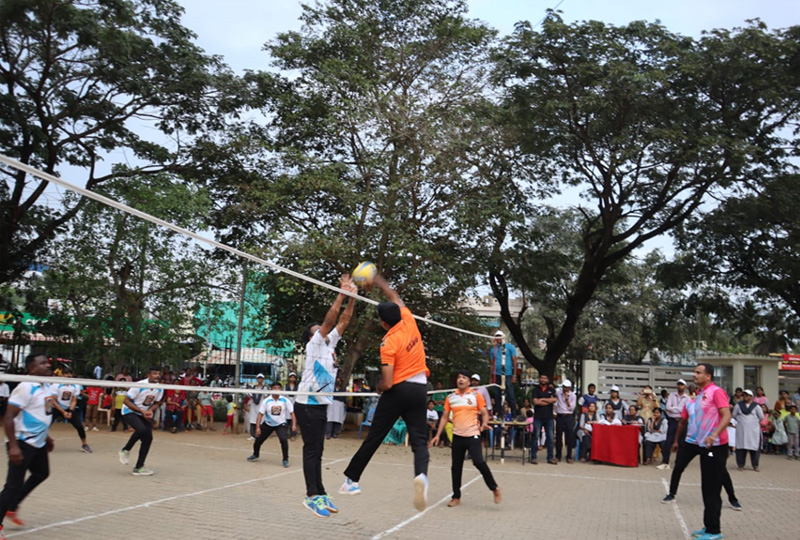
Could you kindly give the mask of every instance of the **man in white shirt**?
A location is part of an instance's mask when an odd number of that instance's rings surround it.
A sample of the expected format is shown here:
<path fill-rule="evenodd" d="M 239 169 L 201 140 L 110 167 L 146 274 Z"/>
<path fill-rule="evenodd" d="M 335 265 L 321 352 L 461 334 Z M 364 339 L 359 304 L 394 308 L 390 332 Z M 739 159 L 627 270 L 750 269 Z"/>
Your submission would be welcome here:
<path fill-rule="evenodd" d="M 297 423 L 292 402 L 287 397 L 274 394 L 268 396 L 260 403 L 257 414 L 255 432 L 256 437 L 253 447 L 253 454 L 246 459 L 251 462 L 259 459 L 261 446 L 274 431 L 277 435 L 281 446 L 284 468 L 289 468 L 289 448 L 287 434 L 287 422 L 291 418 L 292 429 L 296 430 Z M 282 387 L 281 382 L 275 382 L 272 386 L 272 390 L 280 391 Z"/>
<path fill-rule="evenodd" d="M 6 516 L 14 523 L 20 526 L 25 525 L 17 515 L 19 505 L 49 474 L 49 466 L 48 453 L 54 449 L 54 441 L 48 434 L 51 423 L 53 395 L 46 384 L 33 382 L 20 382 L 9 397 L 7 413 L 4 418 L 4 422 L 9 458 L 6 483 L 0 496 L 0 537 L 4 538 L 2 534 L 2 522 Z M 43 377 L 52 375 L 51 367 L 46 356 L 31 354 L 24 360 L 29 375 Z M 27 471 L 31 473 L 26 481 L 25 476 Z"/>
<path fill-rule="evenodd" d="M 10 390 L 8 384 L 3 381 L 0 384 L 0 419 L 4 416 L 6 410 L 8 398 L 10 394 Z"/>
<path fill-rule="evenodd" d="M 136 476 L 147 476 L 154 475 L 153 471 L 144 467 L 146 458 L 152 442 L 153 419 L 154 411 L 159 407 L 165 393 L 162 389 L 133 387 L 128 390 L 124 399 L 122 413 L 128 424 L 134 431 L 127 443 L 119 453 L 120 462 L 125 465 L 129 465 L 129 454 L 136 442 L 141 441 L 137 463 L 131 473 Z M 147 378 L 138 382 L 154 384 L 159 383 L 161 371 L 159 367 L 155 366 L 149 369 Z"/>
<path fill-rule="evenodd" d="M 87 443 L 86 433 L 81 418 L 81 411 L 76 407 L 78 398 L 83 388 L 79 385 L 65 382 L 61 384 L 54 384 L 50 387 L 55 397 L 53 404 L 56 411 L 75 428 L 81 441 L 83 452 L 92 453 L 91 449 Z M 72 378 L 73 375 L 70 369 L 64 368 L 63 372 L 64 378 Z"/>
<path fill-rule="evenodd" d="M 676 381 L 677 391 L 670 394 L 667 401 L 666 415 L 668 423 L 668 429 L 666 443 L 666 451 L 662 451 L 662 463 L 657 468 L 663 470 L 670 468 L 669 461 L 670 463 L 671 448 L 675 440 L 676 435 L 682 412 L 690 397 L 686 389 L 686 383 L 683 378 Z"/>
<path fill-rule="evenodd" d="M 566 439 L 566 462 L 572 464 L 573 460 L 575 441 L 574 411 L 577 404 L 577 396 L 572 390 L 572 384 L 570 380 L 565 379 L 561 387 L 556 390 L 556 401 L 555 405 L 556 419 L 556 460 L 560 461 L 562 457 L 563 440 Z"/>

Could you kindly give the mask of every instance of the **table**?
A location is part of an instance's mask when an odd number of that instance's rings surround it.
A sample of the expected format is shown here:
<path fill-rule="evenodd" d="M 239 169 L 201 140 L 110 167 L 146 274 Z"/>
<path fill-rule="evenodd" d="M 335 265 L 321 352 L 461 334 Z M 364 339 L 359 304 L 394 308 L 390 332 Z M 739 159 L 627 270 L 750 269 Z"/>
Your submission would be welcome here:
<path fill-rule="evenodd" d="M 623 466 L 638 467 L 639 444 L 640 426 L 611 425 L 593 424 L 591 450 L 591 459 Z"/>
<path fill-rule="evenodd" d="M 505 426 L 507 430 L 510 427 L 514 427 L 520 430 L 523 434 L 522 438 L 523 442 L 521 447 L 522 453 L 522 462 L 524 466 L 526 455 L 526 444 L 529 439 L 527 430 L 533 426 L 526 422 L 507 421 L 502 423 L 500 420 L 491 420 L 487 423 L 491 429 L 497 426 Z M 495 454 L 494 441 L 490 435 L 490 444 L 485 450 L 485 459 L 495 459 Z M 502 463 L 505 458 L 505 449 L 503 444 L 501 443 L 500 453 L 499 457 Z M 489 447 L 491 447 L 491 454 L 489 451 Z M 514 456 L 515 460 L 519 456 Z"/>

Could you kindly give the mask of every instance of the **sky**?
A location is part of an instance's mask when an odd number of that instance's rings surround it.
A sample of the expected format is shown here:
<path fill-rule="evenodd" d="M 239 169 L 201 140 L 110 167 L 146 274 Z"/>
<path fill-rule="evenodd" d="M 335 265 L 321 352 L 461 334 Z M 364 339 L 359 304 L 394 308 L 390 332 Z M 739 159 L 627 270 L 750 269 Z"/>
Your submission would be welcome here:
<path fill-rule="evenodd" d="M 585 20 L 598 20 L 617 25 L 623 25 L 635 20 L 659 21 L 670 31 L 698 38 L 703 30 L 743 26 L 748 19 L 759 18 L 771 28 L 780 28 L 800 24 L 800 0 L 526 0 L 468 0 L 469 16 L 484 21 L 504 35 L 512 31 L 515 23 L 523 19 L 537 24 L 544 16 L 548 8 L 557 8 L 566 22 Z M 239 73 L 245 69 L 262 70 L 268 68 L 269 57 L 262 49 L 264 44 L 281 32 L 300 29 L 301 2 L 294 0 L 178 0 L 185 8 L 184 24 L 198 35 L 198 43 L 207 53 L 221 55 L 229 66 Z"/>

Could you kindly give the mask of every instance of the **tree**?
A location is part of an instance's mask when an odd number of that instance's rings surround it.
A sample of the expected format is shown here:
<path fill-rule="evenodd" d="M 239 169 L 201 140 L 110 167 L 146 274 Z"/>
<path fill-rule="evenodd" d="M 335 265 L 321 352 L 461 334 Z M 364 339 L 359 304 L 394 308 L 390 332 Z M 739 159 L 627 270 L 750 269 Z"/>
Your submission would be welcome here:
<path fill-rule="evenodd" d="M 124 0 L 111 2 L 96 0 L 16 0 L 0 4 L 0 152 L 48 173 L 57 174 L 68 168 L 71 179 L 91 190 L 114 178 L 127 178 L 182 168 L 184 147 L 193 133 L 218 127 L 227 101 L 234 101 L 236 81 L 215 57 L 206 56 L 192 41 L 194 35 L 179 23 L 183 8 L 171 0 Z M 17 278 L 29 268 L 59 229 L 77 214 L 87 201 L 75 200 L 63 209 L 42 204 L 49 183 L 3 165 L 0 174 L 0 284 Z M 104 168 L 101 162 L 120 149 L 127 153 L 125 160 L 130 166 Z M 144 126 L 159 131 L 163 141 L 155 142 L 142 136 Z M 221 88 L 232 92 L 230 98 L 222 99 Z M 164 145 L 168 136 L 172 139 L 170 148 Z"/>
<path fill-rule="evenodd" d="M 526 237 L 528 223 L 518 220 L 493 225 L 493 252 L 487 269 L 491 286 L 503 309 L 502 316 L 525 358 L 539 371 L 552 375 L 557 362 L 573 342 L 582 314 L 613 269 L 651 239 L 670 232 L 699 210 L 710 195 L 744 182 L 757 182 L 785 167 L 791 141 L 785 141 L 786 129 L 798 120 L 800 100 L 797 29 L 769 32 L 757 21 L 744 29 L 712 31 L 697 41 L 674 34 L 659 25 L 635 22 L 621 28 L 594 21 L 567 25 L 552 13 L 539 32 L 522 22 L 497 53 L 497 79 L 503 87 L 508 127 L 516 133 L 516 149 L 529 159 L 530 166 L 518 180 L 557 191 L 575 189 L 588 204 L 576 207 L 582 214 L 580 256 L 564 262 L 574 279 L 563 294 L 559 311 L 547 317 L 549 344 L 543 357 L 535 353 L 507 308 L 510 291 L 529 286 L 530 267 L 509 264 L 508 247 Z M 532 265 L 542 264 L 531 257 Z"/>
<path fill-rule="evenodd" d="M 401 0 L 334 0 L 304 7 L 302 32 L 284 32 L 266 46 L 277 67 L 292 75 L 250 74 L 247 79 L 262 91 L 269 120 L 269 139 L 254 140 L 236 136 L 229 149 L 262 149 L 260 154 L 229 152 L 228 172 L 214 186 L 216 196 L 223 204 L 216 220 L 226 239 L 268 256 L 278 263 L 331 283 L 363 259 L 372 260 L 416 314 L 437 316 L 441 321 L 462 322 L 466 315 L 456 305 L 473 283 L 478 269 L 467 248 L 477 242 L 465 227 L 465 199 L 479 198 L 490 186 L 471 163 L 471 145 L 478 130 L 471 108 L 485 100 L 488 46 L 495 33 L 481 23 L 467 20 L 465 1 Z M 270 283 L 272 338 L 296 337 L 307 323 L 320 318 L 333 298 L 329 291 L 320 291 L 273 276 Z M 374 309 L 359 309 L 352 326 L 340 374 L 347 379 L 360 355 L 378 345 L 378 328 Z M 474 341 L 430 327 L 422 328 L 430 357 L 448 359 L 465 355 L 474 357 Z"/>
<path fill-rule="evenodd" d="M 199 304 L 209 305 L 214 288 L 232 291 L 233 275 L 208 263 L 208 252 L 181 235 L 91 200 L 70 224 L 68 232 L 51 243 L 45 261 L 47 266 L 38 285 L 48 298 L 56 300 L 61 307 L 55 314 L 69 317 L 74 335 L 87 360 L 106 360 L 111 365 L 124 364 L 146 368 L 149 364 L 172 363 L 191 356 L 186 345 L 196 340 L 192 317 Z M 157 217 L 196 230 L 202 230 L 211 202 L 206 193 L 195 186 L 177 182 L 169 174 L 139 176 L 132 182 L 127 179 L 110 180 L 97 189 L 104 195 L 136 207 L 144 208 Z"/>

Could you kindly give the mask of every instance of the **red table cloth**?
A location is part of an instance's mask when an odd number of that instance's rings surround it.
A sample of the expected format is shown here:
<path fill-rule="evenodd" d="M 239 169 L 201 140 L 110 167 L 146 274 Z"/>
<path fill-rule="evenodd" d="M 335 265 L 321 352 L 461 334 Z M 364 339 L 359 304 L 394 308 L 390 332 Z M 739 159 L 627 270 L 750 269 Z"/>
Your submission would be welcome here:
<path fill-rule="evenodd" d="M 625 426 L 594 424 L 593 427 L 591 447 L 591 459 L 623 466 L 638 467 L 639 437 L 641 430 L 640 426 Z"/>

